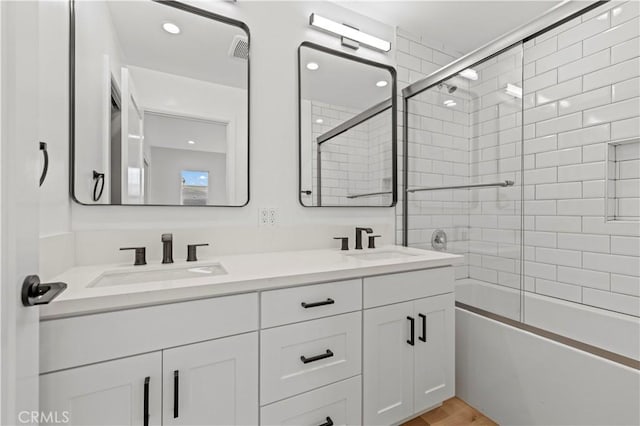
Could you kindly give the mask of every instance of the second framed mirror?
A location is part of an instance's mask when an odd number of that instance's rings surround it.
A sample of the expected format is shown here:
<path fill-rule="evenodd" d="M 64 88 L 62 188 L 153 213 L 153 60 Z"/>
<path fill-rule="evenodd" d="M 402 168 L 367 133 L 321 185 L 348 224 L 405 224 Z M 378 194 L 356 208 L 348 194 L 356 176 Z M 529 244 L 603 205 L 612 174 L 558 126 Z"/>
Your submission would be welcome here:
<path fill-rule="evenodd" d="M 298 55 L 299 81 L 299 107 L 300 203 L 306 207 L 392 207 L 397 199 L 397 134 L 396 111 L 396 73 L 393 67 L 308 42 L 300 44 Z"/>

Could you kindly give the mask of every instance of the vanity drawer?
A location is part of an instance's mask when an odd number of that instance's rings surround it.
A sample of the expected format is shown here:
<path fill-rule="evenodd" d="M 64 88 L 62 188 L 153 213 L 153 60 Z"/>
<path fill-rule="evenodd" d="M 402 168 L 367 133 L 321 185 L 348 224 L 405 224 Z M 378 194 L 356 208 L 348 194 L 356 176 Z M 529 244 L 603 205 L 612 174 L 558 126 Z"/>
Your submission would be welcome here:
<path fill-rule="evenodd" d="M 361 370 L 361 311 L 337 316 L 284 326 L 261 331 L 261 404 L 263 405 L 353 376 L 360 374 Z"/>
<path fill-rule="evenodd" d="M 365 309 L 377 306 L 385 305 L 452 292 L 454 291 L 454 267 L 443 267 L 430 269 L 369 277 L 364 278 L 363 283 L 363 303 Z"/>
<path fill-rule="evenodd" d="M 361 375 L 317 389 L 261 408 L 261 425 L 269 426 L 276 425 L 285 425 L 316 426 L 328 423 L 328 417 L 334 425 L 361 425 Z"/>
<path fill-rule="evenodd" d="M 335 282 L 292 288 L 263 292 L 261 296 L 261 327 L 265 328 L 345 313 L 360 310 L 362 306 L 361 279 Z"/>
<path fill-rule="evenodd" d="M 44 321 L 40 323 L 40 373 L 58 370 L 183 345 L 256 330 L 258 326 L 258 297 L 256 293 L 243 294 L 161 305 Z"/>

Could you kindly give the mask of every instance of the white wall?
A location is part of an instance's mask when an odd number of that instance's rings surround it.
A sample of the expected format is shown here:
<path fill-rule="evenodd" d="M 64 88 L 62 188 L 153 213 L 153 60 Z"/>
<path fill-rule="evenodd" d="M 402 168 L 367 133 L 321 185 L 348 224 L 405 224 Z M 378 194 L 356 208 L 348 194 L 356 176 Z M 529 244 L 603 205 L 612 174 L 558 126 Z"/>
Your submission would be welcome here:
<path fill-rule="evenodd" d="M 498 423 L 506 425 L 640 425 L 640 372 L 598 357 L 460 309 L 456 309 L 456 395 Z"/>
<path fill-rule="evenodd" d="M 304 40 L 312 41 L 337 49 L 342 49 L 338 38 L 311 29 L 308 24 L 308 16 L 314 11 L 354 25 L 363 30 L 392 41 L 394 34 L 393 28 L 361 16 L 328 2 L 241 2 L 234 4 L 223 2 L 197 2 L 196 5 L 246 22 L 251 30 L 251 162 L 251 203 L 245 208 L 179 208 L 81 206 L 72 204 L 71 230 L 128 229 L 169 229 L 229 226 L 255 228 L 258 223 L 258 210 L 262 205 L 279 207 L 279 216 L 282 226 L 304 225 L 309 223 L 353 226 L 378 224 L 390 230 L 394 222 L 394 208 L 339 208 L 305 209 L 298 204 L 297 58 L 297 47 Z M 42 42 L 42 49 L 51 52 L 52 59 L 42 67 L 60 76 L 57 84 L 64 85 L 67 72 L 67 31 L 66 4 L 55 2 L 50 7 L 56 9 L 50 16 L 56 25 Z M 67 110 L 56 106 L 66 98 L 60 93 L 56 100 L 45 107 L 52 119 L 64 130 L 67 122 Z M 394 53 L 383 54 L 362 47 L 356 54 L 392 65 Z M 66 142 L 62 139 L 54 154 L 54 158 L 64 158 L 67 154 Z M 49 217 L 43 216 L 44 227 L 53 226 Z M 60 192 L 59 199 L 63 204 L 68 198 Z M 332 235 L 327 235 L 328 246 L 333 246 Z M 62 217 L 69 216 L 60 211 Z"/>
<path fill-rule="evenodd" d="M 247 125 L 248 121 L 247 112 L 247 97 L 246 90 L 233 87 L 220 85 L 139 67 L 130 66 L 130 70 L 136 83 L 136 87 L 143 109 L 153 111 L 199 118 L 227 123 L 227 150 L 228 160 L 230 164 L 228 180 L 234 189 L 229 192 L 229 203 L 233 205 L 243 205 L 247 199 Z"/>
<path fill-rule="evenodd" d="M 149 204 L 180 204 L 181 194 L 181 171 L 185 170 L 196 171 L 209 171 L 208 182 L 208 204 L 225 204 L 227 200 L 226 187 L 226 154 L 156 147 L 151 147 L 151 157 L 149 193 Z"/>

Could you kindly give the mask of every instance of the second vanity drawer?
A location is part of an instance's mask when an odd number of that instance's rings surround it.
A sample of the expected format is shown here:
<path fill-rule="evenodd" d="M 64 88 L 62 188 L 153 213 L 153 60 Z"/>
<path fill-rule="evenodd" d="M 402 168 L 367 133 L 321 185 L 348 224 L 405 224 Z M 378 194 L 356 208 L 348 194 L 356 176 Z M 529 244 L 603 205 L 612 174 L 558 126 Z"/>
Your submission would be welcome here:
<path fill-rule="evenodd" d="M 261 331 L 261 404 L 263 405 L 353 376 L 360 374 L 361 370 L 361 311 L 337 316 L 265 330 Z"/>
<path fill-rule="evenodd" d="M 265 426 L 284 425 L 316 426 L 325 424 L 346 425 L 361 425 L 361 375 L 318 389 L 266 406 L 261 409 L 261 425 Z"/>
<path fill-rule="evenodd" d="M 362 306 L 361 279 L 319 284 L 264 292 L 261 296 L 261 327 L 265 328 L 345 313 L 360 310 Z"/>
<path fill-rule="evenodd" d="M 363 285 L 363 304 L 365 309 L 373 307 L 391 304 L 416 299 L 442 294 L 449 293 L 454 291 L 454 267 L 441 267 L 436 268 L 369 277 L 364 278 Z"/>

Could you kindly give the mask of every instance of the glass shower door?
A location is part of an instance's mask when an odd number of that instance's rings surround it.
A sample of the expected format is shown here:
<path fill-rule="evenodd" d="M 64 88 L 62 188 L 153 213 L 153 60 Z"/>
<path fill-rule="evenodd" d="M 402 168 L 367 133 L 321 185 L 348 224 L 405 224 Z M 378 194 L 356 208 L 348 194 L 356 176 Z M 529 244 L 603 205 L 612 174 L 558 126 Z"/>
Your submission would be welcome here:
<path fill-rule="evenodd" d="M 464 263 L 456 268 L 456 301 L 465 305 L 520 321 L 523 285 L 522 262 L 522 237 L 523 227 L 522 204 L 522 45 L 518 44 L 408 99 L 408 171 L 406 240 L 409 246 L 450 252 L 465 256 Z"/>

